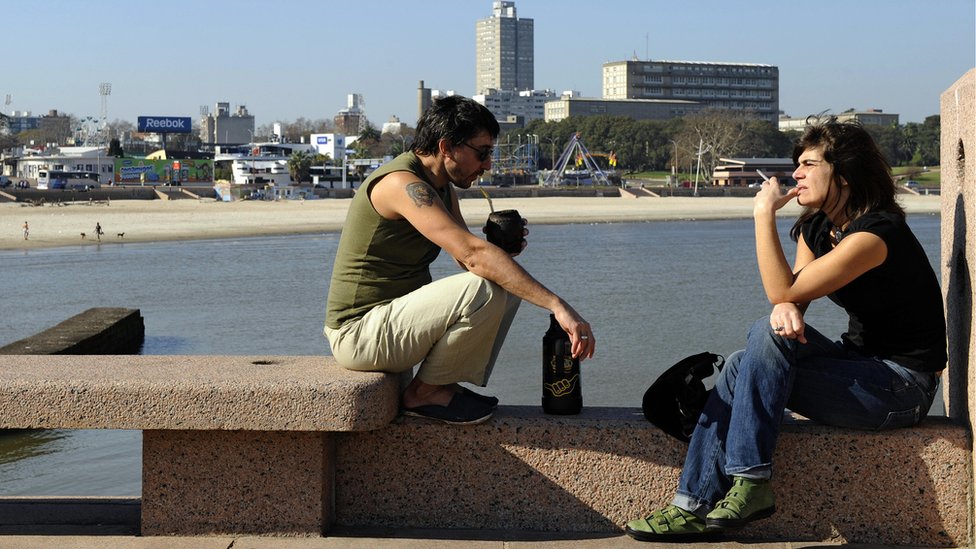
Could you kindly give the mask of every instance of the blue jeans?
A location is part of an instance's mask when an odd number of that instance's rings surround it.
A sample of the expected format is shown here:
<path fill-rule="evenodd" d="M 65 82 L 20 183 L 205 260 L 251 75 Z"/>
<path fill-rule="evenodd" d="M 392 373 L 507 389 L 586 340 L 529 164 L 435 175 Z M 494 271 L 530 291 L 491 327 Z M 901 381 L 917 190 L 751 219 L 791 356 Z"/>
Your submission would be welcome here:
<path fill-rule="evenodd" d="M 675 505 L 704 517 L 731 487 L 732 475 L 761 479 L 771 477 L 773 454 L 786 408 L 818 422 L 839 427 L 876 430 L 916 425 L 927 413 L 934 398 L 938 380 L 935 374 L 915 372 L 890 361 L 855 354 L 807 325 L 805 329 L 806 345 L 780 336 L 772 331 L 768 316 L 756 321 L 749 332 L 746 349 L 732 354 L 727 361 L 705 406 L 692 437 L 674 501 Z"/>

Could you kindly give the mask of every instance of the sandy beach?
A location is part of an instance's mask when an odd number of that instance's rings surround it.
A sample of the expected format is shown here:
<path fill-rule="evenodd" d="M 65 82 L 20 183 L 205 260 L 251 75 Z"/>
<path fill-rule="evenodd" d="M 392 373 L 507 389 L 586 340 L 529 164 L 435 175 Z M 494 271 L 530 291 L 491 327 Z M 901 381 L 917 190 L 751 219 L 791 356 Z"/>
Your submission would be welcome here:
<path fill-rule="evenodd" d="M 20 203 L 0 203 L 0 249 L 16 249 L 99 244 L 95 236 L 96 222 L 102 226 L 101 244 L 332 232 L 341 230 L 350 199 L 325 199 L 301 201 L 240 201 L 225 203 L 207 199 L 182 199 L 178 200 L 114 200 L 109 203 L 87 202 L 37 206 Z M 494 198 L 493 205 L 496 210 L 516 209 L 532 224 L 630 222 L 658 220 L 750 218 L 752 213 L 752 198 L 718 197 L 621 198 L 617 197 L 580 198 L 554 197 L 550 198 Z M 942 210 L 940 196 L 900 195 L 900 201 L 909 213 L 938 213 Z M 480 227 L 490 211 L 486 200 L 466 199 L 461 201 L 462 212 L 471 227 Z M 783 209 L 781 215 L 795 217 L 801 209 L 794 202 Z M 29 239 L 24 240 L 23 225 L 25 221 L 30 225 Z"/>

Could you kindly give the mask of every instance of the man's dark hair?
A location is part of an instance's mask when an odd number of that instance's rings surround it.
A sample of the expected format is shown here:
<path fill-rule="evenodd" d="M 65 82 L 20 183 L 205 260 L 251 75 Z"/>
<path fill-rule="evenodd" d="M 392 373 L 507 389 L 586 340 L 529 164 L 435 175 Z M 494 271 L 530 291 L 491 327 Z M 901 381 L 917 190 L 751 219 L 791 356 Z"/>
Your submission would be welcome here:
<path fill-rule="evenodd" d="M 410 149 L 417 154 L 436 154 L 440 139 L 447 139 L 452 145 L 456 146 L 486 130 L 494 141 L 500 132 L 498 123 L 494 116 L 487 108 L 471 99 L 462 96 L 454 95 L 436 99 L 418 121 L 415 137 Z"/>
<path fill-rule="evenodd" d="M 895 185 L 891 175 L 890 165 L 872 137 L 857 120 L 839 122 L 835 116 L 825 117 L 813 117 L 807 121 L 812 122 L 795 144 L 792 158 L 796 166 L 804 150 L 822 147 L 824 160 L 832 165 L 831 191 L 836 190 L 837 194 L 829 193 L 827 199 L 832 195 L 839 199 L 842 183 L 846 181 L 850 190 L 845 210 L 848 219 L 852 220 L 870 211 L 886 211 L 905 216 L 904 211 L 895 199 Z M 806 209 L 790 231 L 794 241 L 798 238 L 800 225 L 815 214 L 814 210 Z M 819 209 L 826 209 L 826 204 Z"/>

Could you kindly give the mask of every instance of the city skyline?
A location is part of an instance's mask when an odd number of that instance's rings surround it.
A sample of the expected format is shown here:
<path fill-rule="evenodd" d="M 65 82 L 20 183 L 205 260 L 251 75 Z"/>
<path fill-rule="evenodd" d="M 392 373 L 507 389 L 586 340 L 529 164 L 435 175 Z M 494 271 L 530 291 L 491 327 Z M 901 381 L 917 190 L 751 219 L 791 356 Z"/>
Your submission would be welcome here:
<path fill-rule="evenodd" d="M 492 0 L 427 0 L 422 6 L 390 0 L 368 0 L 344 4 L 289 0 L 270 5 L 251 0 L 202 2 L 168 1 L 165 12 L 147 11 L 140 2 L 117 0 L 76 3 L 68 0 L 34 3 L 0 0 L 0 12 L 8 23 L 5 34 L 6 69 L 0 87 L 4 113 L 27 110 L 38 116 L 53 109 L 79 117 L 100 117 L 102 106 L 101 83 L 111 83 L 111 93 L 105 99 L 108 120 L 135 121 L 141 115 L 200 117 L 201 106 L 212 112 L 217 101 L 246 106 L 259 126 L 302 119 L 330 119 L 345 106 L 348 93 L 362 94 L 369 120 L 378 128 L 393 115 L 413 127 L 417 114 L 417 84 L 422 80 L 430 88 L 474 96 L 476 22 L 492 15 Z M 917 122 L 939 112 L 939 95 L 976 64 L 976 11 L 971 0 L 863 0 L 857 1 L 825 0 L 817 4 L 756 0 L 741 3 L 712 0 L 679 3 L 656 0 L 609 0 L 605 2 L 514 0 L 519 17 L 535 20 L 535 88 L 557 91 L 574 90 L 590 98 L 600 98 L 602 64 L 630 59 L 771 64 L 780 69 L 780 109 L 793 118 L 824 111 L 879 109 L 900 115 L 900 123 Z"/>

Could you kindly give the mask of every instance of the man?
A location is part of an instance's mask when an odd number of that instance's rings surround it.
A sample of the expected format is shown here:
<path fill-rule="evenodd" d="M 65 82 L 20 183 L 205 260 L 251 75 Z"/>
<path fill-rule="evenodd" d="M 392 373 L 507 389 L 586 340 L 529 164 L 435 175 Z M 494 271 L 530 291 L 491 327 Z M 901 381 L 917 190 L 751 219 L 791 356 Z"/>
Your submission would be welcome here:
<path fill-rule="evenodd" d="M 533 278 L 503 250 L 472 234 L 462 218 L 454 186 L 467 188 L 490 167 L 494 143 L 500 131 L 496 119 L 485 107 L 465 97 L 450 96 L 438 100 L 421 116 L 411 150 L 380 167 L 364 182 L 350 205 L 334 264 L 329 294 L 325 332 L 338 363 L 351 370 L 400 373 L 421 365 L 401 397 L 405 414 L 432 418 L 454 424 L 474 424 L 490 419 L 498 400 L 485 396 L 456 385 L 461 382 L 485 385 L 521 299 L 551 311 L 571 338 L 573 355 L 581 359 L 592 357 L 596 343 L 589 324 L 567 303 Z M 429 267 L 442 248 L 467 272 L 432 282 Z"/>

